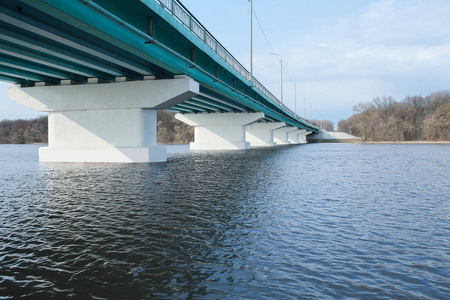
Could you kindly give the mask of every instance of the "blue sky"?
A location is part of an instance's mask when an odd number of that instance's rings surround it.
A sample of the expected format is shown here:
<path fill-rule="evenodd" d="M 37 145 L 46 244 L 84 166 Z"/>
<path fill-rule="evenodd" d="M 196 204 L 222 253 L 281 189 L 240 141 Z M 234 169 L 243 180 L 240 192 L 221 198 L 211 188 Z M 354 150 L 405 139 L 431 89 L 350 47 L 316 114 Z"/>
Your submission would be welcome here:
<path fill-rule="evenodd" d="M 283 94 L 284 102 L 294 110 L 294 86 L 287 77 L 297 82 L 297 114 L 303 115 L 303 96 L 307 103 L 306 117 L 310 118 L 312 106 L 314 118 L 328 119 L 336 123 L 352 114 L 353 105 L 371 100 L 377 96 L 390 95 L 399 101 L 409 95 L 426 95 L 432 92 L 450 89 L 450 0 L 348 0 L 344 1 L 326 0 L 253 0 L 253 8 L 274 51 L 282 56 L 284 69 Z M 245 66 L 249 67 L 249 0 L 185 0 L 181 1 L 211 33 Z M 253 32 L 253 54 L 254 76 L 278 97 L 280 94 L 280 63 L 272 53 L 254 17 Z M 7 99 L 7 88 L 10 84 L 0 83 L 0 119 L 31 118 L 40 114 Z"/>

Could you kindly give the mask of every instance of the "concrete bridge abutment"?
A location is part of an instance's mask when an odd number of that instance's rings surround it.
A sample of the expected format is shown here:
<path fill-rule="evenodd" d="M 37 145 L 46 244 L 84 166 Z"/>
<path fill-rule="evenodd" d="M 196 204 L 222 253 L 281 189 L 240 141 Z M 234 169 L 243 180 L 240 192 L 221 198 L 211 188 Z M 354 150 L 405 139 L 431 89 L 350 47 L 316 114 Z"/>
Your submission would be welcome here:
<path fill-rule="evenodd" d="M 189 77 L 184 77 L 179 79 L 134 81 L 110 83 L 25 87 L 12 86 L 8 93 L 11 99 L 38 111 L 49 113 L 49 147 L 40 148 L 39 159 L 43 162 L 161 162 L 167 160 L 167 152 L 165 147 L 157 146 L 157 110 L 163 110 L 191 98 L 199 93 L 199 84 Z"/>

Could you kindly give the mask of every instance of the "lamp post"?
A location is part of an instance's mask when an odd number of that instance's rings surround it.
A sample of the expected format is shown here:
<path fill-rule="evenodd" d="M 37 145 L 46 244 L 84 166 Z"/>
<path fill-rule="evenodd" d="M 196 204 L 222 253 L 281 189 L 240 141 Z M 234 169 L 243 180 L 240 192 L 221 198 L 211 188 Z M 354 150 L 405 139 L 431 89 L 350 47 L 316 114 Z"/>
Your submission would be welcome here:
<path fill-rule="evenodd" d="M 253 12 L 252 7 L 252 0 L 249 0 L 250 4 L 250 75 L 252 82 L 253 80 L 253 63 L 252 46 L 253 42 L 252 33 L 252 16 Z"/>
<path fill-rule="evenodd" d="M 276 53 L 269 53 L 275 56 L 279 59 L 281 68 L 279 69 L 281 70 L 280 75 L 280 96 L 281 104 L 283 101 L 283 80 L 282 76 L 283 70 L 282 59 L 281 55 L 280 55 Z"/>
<path fill-rule="evenodd" d="M 321 121 L 319 119 L 319 113 L 317 108 L 316 110 L 316 116 L 319 129 L 321 128 Z"/>
<path fill-rule="evenodd" d="M 294 85 L 295 94 L 294 95 L 294 110 L 296 117 L 297 115 L 297 99 L 296 94 L 297 96 L 296 87 L 296 82 L 292 80 L 291 81 Z"/>
<path fill-rule="evenodd" d="M 304 100 L 304 118 L 306 121 L 306 100 L 304 96 L 302 96 Z"/>

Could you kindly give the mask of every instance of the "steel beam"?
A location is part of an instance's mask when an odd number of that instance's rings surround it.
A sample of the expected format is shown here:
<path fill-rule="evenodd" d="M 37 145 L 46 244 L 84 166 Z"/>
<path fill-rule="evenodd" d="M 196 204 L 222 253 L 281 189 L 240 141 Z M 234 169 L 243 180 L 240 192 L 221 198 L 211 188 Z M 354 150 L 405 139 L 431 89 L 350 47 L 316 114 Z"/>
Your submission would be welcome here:
<path fill-rule="evenodd" d="M 142 75 L 147 75 L 151 74 L 151 70 L 128 60 L 126 57 L 120 57 L 107 50 L 86 42 L 72 35 L 71 36 L 59 30 L 50 27 L 29 18 L 27 18 L 18 13 L 10 11 L 6 13 L 0 10 L 0 19 L 5 22 L 9 23 L 11 25 L 26 31 L 69 47 L 109 62 Z"/>
<path fill-rule="evenodd" d="M 47 76 L 59 79 L 73 79 L 82 82 L 87 82 L 86 77 L 79 76 L 74 74 L 67 73 L 47 66 L 25 61 L 17 58 L 6 56 L 0 53 L 0 65 L 2 66 L 14 68 L 24 71 L 32 72 L 43 75 L 43 76 Z"/>

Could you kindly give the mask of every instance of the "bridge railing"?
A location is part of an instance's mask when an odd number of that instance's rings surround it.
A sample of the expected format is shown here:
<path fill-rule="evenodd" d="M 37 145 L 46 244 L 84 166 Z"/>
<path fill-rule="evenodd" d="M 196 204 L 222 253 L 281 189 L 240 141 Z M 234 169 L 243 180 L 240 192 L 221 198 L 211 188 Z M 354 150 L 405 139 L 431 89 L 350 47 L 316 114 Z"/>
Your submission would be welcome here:
<path fill-rule="evenodd" d="M 283 103 L 266 88 L 254 77 L 251 76 L 250 72 L 225 49 L 208 31 L 178 0 L 156 0 L 179 21 L 207 45 L 230 66 L 248 81 L 252 82 L 255 88 L 257 89 L 267 97 L 280 106 L 289 113 L 295 116 L 299 119 L 306 121 L 295 113 Z"/>

